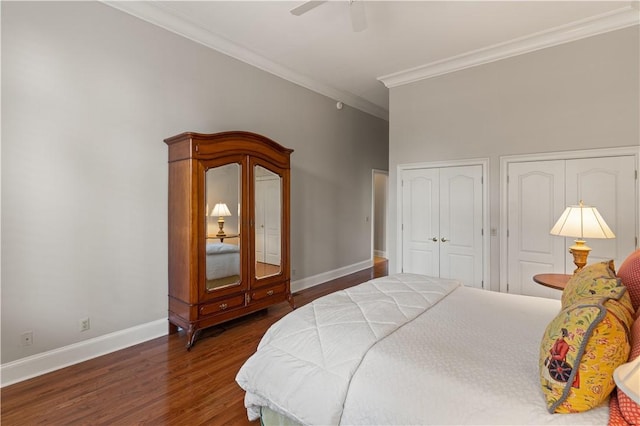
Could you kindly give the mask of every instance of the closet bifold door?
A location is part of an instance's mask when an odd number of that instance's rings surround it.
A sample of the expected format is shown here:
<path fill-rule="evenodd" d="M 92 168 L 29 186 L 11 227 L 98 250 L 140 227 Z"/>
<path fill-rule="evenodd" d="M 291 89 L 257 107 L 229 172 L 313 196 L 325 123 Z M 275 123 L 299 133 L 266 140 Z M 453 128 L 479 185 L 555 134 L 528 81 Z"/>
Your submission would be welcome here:
<path fill-rule="evenodd" d="M 402 185 L 401 193 L 402 221 L 402 271 L 450 279 L 458 279 L 466 285 L 484 289 L 483 276 L 483 174 L 482 165 L 470 165 L 408 169 L 401 173 Z"/>
<path fill-rule="evenodd" d="M 550 230 L 568 205 L 577 205 L 582 201 L 587 205 L 595 206 L 615 235 L 614 239 L 586 239 L 591 249 L 587 264 L 613 259 L 616 267 L 636 248 L 637 220 L 636 157 L 631 155 L 612 156 L 534 160 L 515 161 L 508 163 L 507 208 L 508 237 L 506 278 L 509 292 L 519 294 L 559 299 L 562 294 L 556 290 L 542 286 L 533 281 L 533 275 L 548 273 L 572 274 L 574 269 L 573 258 L 568 249 L 575 238 L 550 235 Z"/>

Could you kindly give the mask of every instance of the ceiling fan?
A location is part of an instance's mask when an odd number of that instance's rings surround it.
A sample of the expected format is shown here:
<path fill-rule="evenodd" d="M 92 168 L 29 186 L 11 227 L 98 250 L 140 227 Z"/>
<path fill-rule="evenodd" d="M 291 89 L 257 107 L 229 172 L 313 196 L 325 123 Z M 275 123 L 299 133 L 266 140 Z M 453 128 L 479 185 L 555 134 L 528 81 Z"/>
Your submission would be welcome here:
<path fill-rule="evenodd" d="M 355 32 L 360 32 L 366 29 L 367 27 L 366 17 L 364 7 L 364 2 L 361 0 L 358 1 L 354 0 L 349 0 L 350 12 L 352 27 Z M 327 2 L 329 0 L 311 0 L 313 1 L 308 1 L 290 10 L 290 13 L 296 16 L 299 16 Z"/>

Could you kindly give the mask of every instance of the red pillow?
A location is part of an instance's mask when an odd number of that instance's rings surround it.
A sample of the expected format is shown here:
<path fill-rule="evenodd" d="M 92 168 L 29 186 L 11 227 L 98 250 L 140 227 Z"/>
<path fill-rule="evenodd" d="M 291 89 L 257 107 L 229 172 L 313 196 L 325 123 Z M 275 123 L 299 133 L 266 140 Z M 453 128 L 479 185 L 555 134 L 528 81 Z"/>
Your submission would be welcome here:
<path fill-rule="evenodd" d="M 640 405 L 634 401 L 622 391 L 618 387 L 617 392 L 617 396 L 618 408 L 621 415 L 629 425 L 636 425 L 640 424 Z"/>
<path fill-rule="evenodd" d="M 618 388 L 617 391 L 617 400 L 619 412 L 626 422 L 632 425 L 640 425 L 640 405 L 631 399 L 625 392 Z M 629 358 L 629 362 L 640 356 L 640 316 L 634 322 L 631 328 L 630 333 L 631 350 Z"/>
<path fill-rule="evenodd" d="M 608 426 L 629 426 L 629 424 L 622 415 L 618 401 L 617 396 L 615 391 L 610 397 L 609 406 L 610 411 L 609 412 L 609 417 Z"/>
<path fill-rule="evenodd" d="M 640 307 L 640 248 L 627 257 L 618 270 L 618 277 L 621 278 L 623 284 L 626 286 L 632 302 L 633 307 L 637 311 Z"/>
<path fill-rule="evenodd" d="M 629 358 L 628 360 L 631 361 L 640 356 L 640 315 L 638 315 L 634 321 L 630 330 L 630 342 L 631 348 Z"/>

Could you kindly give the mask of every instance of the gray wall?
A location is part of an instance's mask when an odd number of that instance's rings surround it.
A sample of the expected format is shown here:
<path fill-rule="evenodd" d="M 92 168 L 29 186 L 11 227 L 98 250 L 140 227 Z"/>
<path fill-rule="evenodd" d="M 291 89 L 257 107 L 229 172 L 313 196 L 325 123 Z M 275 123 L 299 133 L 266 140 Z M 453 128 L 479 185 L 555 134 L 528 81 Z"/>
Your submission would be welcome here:
<path fill-rule="evenodd" d="M 371 258 L 371 229 L 366 219 L 371 213 L 371 169 L 388 169 L 388 123 L 349 107 L 337 111 L 334 101 L 96 2 L 2 2 L 2 265 L 2 363 L 166 317 L 167 302 L 167 148 L 162 139 L 184 131 L 213 132 L 238 129 L 257 132 L 295 150 L 292 156 L 292 269 L 296 269 L 295 280 L 365 261 Z M 20 346 L 20 334 L 30 329 L 34 334 L 33 346 Z M 78 319 L 90 316 L 91 330 L 80 334 Z"/>
<path fill-rule="evenodd" d="M 499 229 L 500 214 L 499 172 L 500 156 L 508 155 L 611 147 L 636 146 L 640 143 L 639 26 L 624 29 L 394 88 L 390 92 L 390 151 L 389 155 L 390 187 L 388 242 L 390 272 L 397 271 L 397 216 L 395 207 L 397 200 L 397 168 L 399 164 L 485 157 L 490 159 L 490 227 Z M 499 282 L 499 235 L 491 239 L 491 288 L 497 290 Z"/>

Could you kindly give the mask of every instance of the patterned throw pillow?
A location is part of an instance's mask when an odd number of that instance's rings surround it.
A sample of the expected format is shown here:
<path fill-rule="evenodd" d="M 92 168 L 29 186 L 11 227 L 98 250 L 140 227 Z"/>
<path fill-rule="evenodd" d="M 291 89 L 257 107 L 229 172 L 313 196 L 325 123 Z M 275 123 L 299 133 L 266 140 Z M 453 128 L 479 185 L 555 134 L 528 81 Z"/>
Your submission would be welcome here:
<path fill-rule="evenodd" d="M 611 294 L 609 299 L 598 296 L 585 298 L 563 309 L 547 327 L 543 336 L 539 361 L 542 390 L 550 413 L 569 413 L 586 411 L 602 403 L 614 389 L 613 371 L 628 359 L 630 348 L 627 332 L 633 321 L 632 313 L 626 303 L 621 302 L 626 291 L 625 287 L 619 286 L 616 294 Z"/>
<path fill-rule="evenodd" d="M 563 293 L 563 298 L 566 302 L 563 307 L 567 307 L 579 302 L 584 299 L 594 299 L 611 298 L 616 299 L 620 296 L 620 302 L 626 306 L 631 313 L 635 311 L 632 305 L 631 299 L 626 288 L 622 283 L 621 278 L 608 278 L 604 277 L 591 278 L 587 280 L 583 280 L 576 283 L 568 294 Z"/>
<path fill-rule="evenodd" d="M 586 266 L 571 277 L 567 283 L 563 291 L 561 300 L 562 308 L 566 308 L 583 298 L 601 295 L 609 297 L 612 288 L 621 284 L 615 281 L 616 277 L 613 259 L 609 261 L 595 263 Z"/>
<path fill-rule="evenodd" d="M 608 426 L 629 426 L 629 423 L 625 419 L 621 413 L 616 392 L 612 392 L 609 403 L 609 415 Z"/>
<path fill-rule="evenodd" d="M 640 405 L 631 399 L 622 389 L 618 388 L 617 391 L 617 410 L 627 423 L 631 425 L 640 425 Z M 631 352 L 629 357 L 629 361 L 632 361 L 640 356 L 640 315 L 634 322 L 631 329 Z M 611 416 L 610 417 L 610 424 L 611 422 Z M 610 405 L 614 403 L 613 401 Z"/>
<path fill-rule="evenodd" d="M 636 310 L 640 310 L 640 248 L 627 257 L 620 267 L 618 274 L 624 284 L 627 288 L 629 292 L 633 306 Z"/>
<path fill-rule="evenodd" d="M 632 425 L 640 425 L 640 405 L 634 401 L 622 391 L 619 389 L 617 389 L 617 396 L 618 410 L 620 414 L 627 424 Z"/>

